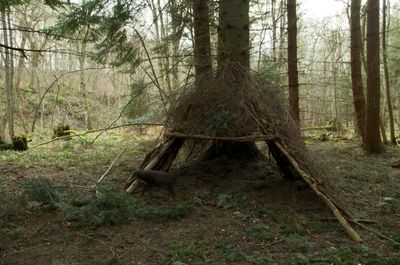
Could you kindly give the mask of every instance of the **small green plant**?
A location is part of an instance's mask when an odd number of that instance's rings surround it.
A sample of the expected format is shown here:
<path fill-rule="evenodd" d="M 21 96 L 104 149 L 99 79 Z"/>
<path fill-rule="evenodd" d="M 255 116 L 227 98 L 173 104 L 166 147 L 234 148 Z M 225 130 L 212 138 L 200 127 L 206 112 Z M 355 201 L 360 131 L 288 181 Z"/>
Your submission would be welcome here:
<path fill-rule="evenodd" d="M 114 257 L 104 263 L 104 265 L 122 265 L 121 261 L 120 263 L 119 260 L 116 258 Z"/>
<path fill-rule="evenodd" d="M 253 255 L 251 256 L 247 256 L 247 260 L 252 264 L 257 265 L 270 265 L 274 264 L 271 256 L 263 256 Z"/>
<path fill-rule="evenodd" d="M 400 251 L 400 234 L 396 235 L 393 238 L 394 241 L 397 241 L 395 242 L 390 242 L 390 243 L 392 246 L 394 250 Z"/>
<path fill-rule="evenodd" d="M 246 258 L 246 254 L 243 252 L 238 250 L 237 251 L 235 247 L 230 244 L 224 244 L 217 247 L 219 254 L 229 261 L 230 262 L 237 262 L 244 261 Z"/>
<path fill-rule="evenodd" d="M 334 264 L 349 265 L 358 264 L 357 260 L 351 250 L 346 248 L 342 248 L 344 249 L 339 249 L 329 254 L 326 258 L 329 260 L 330 264 Z"/>
<path fill-rule="evenodd" d="M 254 212 L 255 216 L 260 217 L 270 217 L 274 222 L 278 223 L 282 223 L 285 221 L 282 216 L 282 213 L 280 213 L 272 209 L 269 209 L 257 208 L 252 211 Z"/>
<path fill-rule="evenodd" d="M 22 184 L 24 192 L 22 197 L 23 201 L 33 201 L 39 203 L 48 207 L 53 210 L 60 208 L 60 198 L 51 182 L 47 179 L 39 178 L 37 179 L 33 179 L 29 180 Z"/>
<path fill-rule="evenodd" d="M 207 256 L 207 251 L 200 244 L 196 242 L 192 242 L 186 245 L 177 242 L 173 242 L 170 246 L 173 252 L 173 254 L 171 260 L 172 264 L 191 264 L 199 262 L 206 262 L 209 260 Z"/>
<path fill-rule="evenodd" d="M 25 205 L 29 201 L 37 202 L 53 210 L 59 210 L 67 221 L 76 226 L 111 226 L 135 220 L 172 221 L 176 221 L 185 217 L 193 211 L 193 207 L 185 204 L 179 204 L 169 207 L 150 207 L 135 200 L 126 193 L 115 187 L 103 185 L 98 186 L 96 190 L 92 190 L 90 194 L 77 194 L 72 191 L 68 191 L 70 195 L 65 197 L 71 197 L 71 193 L 73 198 L 69 200 L 67 199 L 62 200 L 49 180 L 45 179 L 35 179 L 23 184 L 24 192 L 22 198 Z"/>
<path fill-rule="evenodd" d="M 251 239 L 254 239 L 259 242 L 262 241 L 269 241 L 274 240 L 274 236 L 270 231 L 270 230 L 269 226 L 263 223 L 258 223 L 260 224 L 254 224 L 248 227 L 244 230 L 244 234 L 247 235 L 245 236 Z"/>
<path fill-rule="evenodd" d="M 291 234 L 285 237 L 287 243 L 288 243 L 292 250 L 299 252 L 303 252 L 307 251 L 311 244 L 305 236 L 301 236 L 297 234 Z"/>
<path fill-rule="evenodd" d="M 308 256 L 302 253 L 295 253 L 287 255 L 286 259 L 284 264 L 291 265 L 308 265 L 312 263 L 312 262 Z"/>
<path fill-rule="evenodd" d="M 77 226 L 112 226 L 129 221 L 133 219 L 133 212 L 135 211 L 136 203 L 133 198 L 122 192 L 118 192 L 116 189 L 104 186 L 100 186 L 98 196 L 94 192 L 90 198 L 86 198 L 82 200 L 75 200 L 70 203 L 72 204 L 64 204 L 61 210 L 66 220 L 70 222 L 74 222 Z"/>
<path fill-rule="evenodd" d="M 12 238 L 19 238 L 28 232 L 24 227 L 21 227 L 19 226 L 7 232 L 6 235 Z"/>
<path fill-rule="evenodd" d="M 226 208 L 233 207 L 237 207 L 246 208 L 250 205 L 248 200 L 245 194 L 238 192 L 231 192 L 227 193 L 220 193 L 217 198 L 217 206 Z"/>
<path fill-rule="evenodd" d="M 179 204 L 176 205 L 172 207 L 158 208 L 160 207 L 144 207 L 137 209 L 136 214 L 137 219 L 145 220 L 166 221 L 177 221 L 185 217 L 190 214 L 193 210 L 193 207 L 189 205 L 179 203 Z"/>

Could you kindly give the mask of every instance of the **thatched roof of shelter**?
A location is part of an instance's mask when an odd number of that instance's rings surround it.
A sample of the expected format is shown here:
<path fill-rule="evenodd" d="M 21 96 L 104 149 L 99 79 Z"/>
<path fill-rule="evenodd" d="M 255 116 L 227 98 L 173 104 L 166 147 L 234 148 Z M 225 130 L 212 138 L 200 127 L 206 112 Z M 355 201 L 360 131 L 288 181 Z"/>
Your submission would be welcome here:
<path fill-rule="evenodd" d="M 332 211 L 347 233 L 356 241 L 362 241 L 346 220 L 354 221 L 349 213 L 337 202 L 328 182 L 325 170 L 309 154 L 302 138 L 298 124 L 292 120 L 287 110 L 287 106 L 281 88 L 273 86 L 247 69 L 232 63 L 220 69 L 215 75 L 211 73 L 198 82 L 187 86 L 170 113 L 166 125 L 166 141 L 146 156 L 141 166 L 145 170 L 168 170 L 186 139 L 255 141 L 264 140 L 284 175 L 293 175 L 304 180 Z M 128 179 L 126 187 L 128 192 L 132 192 L 139 183 L 132 177 Z"/>

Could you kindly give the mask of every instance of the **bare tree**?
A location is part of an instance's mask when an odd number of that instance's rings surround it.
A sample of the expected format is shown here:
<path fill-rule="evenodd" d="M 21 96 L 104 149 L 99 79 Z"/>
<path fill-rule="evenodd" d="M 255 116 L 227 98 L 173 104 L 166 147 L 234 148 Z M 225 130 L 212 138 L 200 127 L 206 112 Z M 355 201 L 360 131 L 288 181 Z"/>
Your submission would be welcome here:
<path fill-rule="evenodd" d="M 389 31 L 390 25 L 390 20 L 389 11 L 387 7 L 386 0 L 383 0 L 383 8 L 382 31 L 382 54 L 384 73 L 384 81 L 386 93 L 386 98 L 388 110 L 389 117 L 390 135 L 390 141 L 392 144 L 396 144 L 396 140 L 394 126 L 394 120 L 392 104 L 391 97 L 388 66 L 387 51 L 387 34 L 385 34 Z M 386 18 L 389 17 L 389 19 Z"/>
<path fill-rule="evenodd" d="M 296 0 L 288 0 L 287 3 L 288 30 L 288 70 L 289 92 L 289 112 L 293 119 L 299 123 L 300 119 L 299 102 L 299 83 L 298 79 L 297 56 L 297 23 L 296 4 Z"/>
<path fill-rule="evenodd" d="M 354 107 L 355 111 L 356 121 L 358 132 L 361 136 L 364 143 L 365 135 L 365 122 L 366 106 L 362 78 L 361 45 L 362 45 L 361 40 L 360 12 L 361 4 L 361 0 L 352 0 L 351 5 L 351 19 L 350 23 L 351 35 L 351 70 L 353 99 Z"/>
<path fill-rule="evenodd" d="M 14 113 L 13 80 L 12 75 L 13 77 L 13 68 L 12 70 L 13 65 L 12 61 L 13 59 L 9 49 L 5 47 L 5 83 L 7 98 L 7 111 L 9 136 L 11 140 L 14 136 Z M 7 13 L 5 9 L 1 11 L 1 18 L 3 29 L 3 40 L 5 46 L 13 46 L 10 42 L 12 38 L 9 35 L 10 31 L 8 30 L 10 25 L 7 23 L 7 19 L 9 23 L 11 21 L 7 17 Z M 8 11 L 9 13 L 9 8 Z"/>
<path fill-rule="evenodd" d="M 379 49 L 380 45 L 379 38 L 379 0 L 368 0 L 367 21 L 367 96 L 366 119 L 365 142 L 365 150 L 369 153 L 378 153 L 383 151 L 383 147 L 379 131 L 380 115 L 380 58 Z"/>

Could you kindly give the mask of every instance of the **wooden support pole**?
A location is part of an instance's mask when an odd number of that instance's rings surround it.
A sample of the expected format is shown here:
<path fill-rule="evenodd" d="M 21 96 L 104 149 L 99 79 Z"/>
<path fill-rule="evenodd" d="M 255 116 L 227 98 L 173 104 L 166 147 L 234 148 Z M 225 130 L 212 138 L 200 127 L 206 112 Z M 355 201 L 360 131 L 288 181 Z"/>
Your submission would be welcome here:
<path fill-rule="evenodd" d="M 351 226 L 338 208 L 328 195 L 324 192 L 318 180 L 301 169 L 300 165 L 298 163 L 287 150 L 283 147 L 281 143 L 275 141 L 275 145 L 278 147 L 282 154 L 284 154 L 290 163 L 296 171 L 312 189 L 325 203 L 330 209 L 347 234 L 356 242 L 361 242 L 362 240 L 358 234 Z M 348 213 L 343 213 L 346 215 Z"/>

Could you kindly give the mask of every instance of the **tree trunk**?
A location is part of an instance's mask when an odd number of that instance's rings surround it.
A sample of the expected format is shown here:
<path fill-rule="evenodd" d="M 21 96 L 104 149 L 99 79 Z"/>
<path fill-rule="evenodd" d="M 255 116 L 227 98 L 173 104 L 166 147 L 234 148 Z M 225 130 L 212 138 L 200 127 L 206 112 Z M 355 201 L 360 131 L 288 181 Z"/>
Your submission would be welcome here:
<path fill-rule="evenodd" d="M 362 17 L 361 32 L 361 59 L 365 75 L 367 74 L 367 67 L 366 50 L 365 46 L 366 42 L 366 26 L 367 8 L 368 7 L 364 6 L 363 11 L 361 17 Z"/>
<path fill-rule="evenodd" d="M 219 37 L 218 50 L 219 64 L 220 66 L 229 61 L 235 62 L 245 67 L 250 67 L 249 58 L 250 60 L 249 51 L 250 47 L 249 34 L 249 0 L 219 0 Z"/>
<path fill-rule="evenodd" d="M 82 97 L 84 110 L 84 120 L 85 126 L 87 130 L 92 130 L 93 128 L 90 113 L 89 105 L 87 97 L 87 91 L 85 81 L 86 76 L 85 73 L 86 53 L 86 44 L 83 40 L 80 44 L 80 55 L 78 59 L 79 61 L 80 78 L 79 87 L 79 91 Z"/>
<path fill-rule="evenodd" d="M 385 128 L 383 120 L 381 118 L 380 123 L 380 131 L 382 139 L 383 144 L 386 145 L 388 144 L 388 141 Z"/>
<path fill-rule="evenodd" d="M 156 43 L 158 45 L 160 45 L 161 41 L 161 35 L 160 30 L 158 13 L 156 5 L 154 1 L 155 0 L 150 0 L 152 1 L 148 1 L 148 6 L 149 4 L 152 13 L 153 21 L 154 27 L 155 25 Z M 162 60 L 161 56 L 157 56 L 157 62 L 158 70 L 160 78 L 159 79 L 161 82 L 161 87 L 165 87 L 166 82 L 165 79 L 165 75 L 161 72 L 163 72 L 163 58 Z"/>
<path fill-rule="evenodd" d="M 380 64 L 379 57 L 380 59 L 379 49 L 380 45 L 379 40 L 379 0 L 368 0 L 367 23 L 367 97 L 366 119 L 365 142 L 365 150 L 369 153 L 378 153 L 383 151 L 382 143 L 379 131 L 380 115 Z"/>
<path fill-rule="evenodd" d="M 386 0 L 383 0 L 383 9 L 382 32 L 382 54 L 384 73 L 384 78 L 386 94 L 386 98 L 388 109 L 389 116 L 390 134 L 390 141 L 392 144 L 396 144 L 396 141 L 394 125 L 394 120 L 392 104 L 391 97 L 389 77 L 387 57 L 387 36 L 386 32 L 389 31 L 390 24 L 390 20 L 386 23 L 388 15 L 388 11 L 386 3 Z"/>
<path fill-rule="evenodd" d="M 170 74 L 170 64 L 171 66 L 170 57 L 170 50 L 169 43 L 166 43 L 162 44 L 162 42 L 165 42 L 167 37 L 167 30 L 164 21 L 164 16 L 163 7 L 161 3 L 161 0 L 157 0 L 157 6 L 158 14 L 160 25 L 160 45 L 166 45 L 164 50 L 165 50 L 165 53 L 160 55 L 164 56 L 163 61 L 164 61 L 163 65 L 162 74 L 165 75 L 165 82 L 169 97 L 172 93 L 172 86 Z"/>
<path fill-rule="evenodd" d="M 14 136 L 14 119 L 13 115 L 14 115 L 13 92 L 12 68 L 12 62 L 13 58 L 11 58 L 9 49 L 5 48 L 5 83 L 7 98 L 7 111 L 9 134 L 11 140 Z M 3 28 L 3 37 L 4 45 L 10 46 L 10 38 L 8 32 L 9 25 L 7 25 L 7 15 L 5 10 L 1 10 L 1 16 Z"/>
<path fill-rule="evenodd" d="M 287 3 L 288 30 L 288 70 L 289 92 L 289 112 L 292 118 L 298 123 L 300 122 L 299 97 L 299 83 L 298 79 L 297 58 L 297 25 L 296 4 L 296 0 L 288 0 Z"/>
<path fill-rule="evenodd" d="M 283 64 L 284 53 L 285 35 L 285 34 L 284 30 L 286 25 L 286 21 L 287 15 L 286 16 L 287 11 L 286 6 L 286 1 L 288 0 L 281 0 L 280 3 L 279 14 L 280 12 L 279 18 L 280 16 L 280 22 L 279 26 L 280 30 L 279 49 L 279 52 L 278 63 Z"/>
<path fill-rule="evenodd" d="M 193 11 L 194 25 L 193 24 L 194 31 L 194 55 L 195 73 L 196 81 L 199 82 L 202 76 L 208 72 L 212 71 L 211 48 L 210 34 L 209 21 L 209 4 L 208 0 L 193 0 Z"/>
<path fill-rule="evenodd" d="M 219 23 L 218 32 L 219 36 L 218 47 L 218 63 L 219 67 L 223 67 L 226 63 L 233 62 L 242 66 L 246 69 L 249 68 L 249 51 L 250 47 L 249 34 L 249 0 L 219 0 Z M 262 157 L 261 153 L 253 142 L 244 142 L 246 143 L 227 141 L 215 141 L 207 151 L 203 157 L 203 159 L 210 159 L 221 156 L 226 156 L 231 159 L 245 160 L 249 161 L 258 159 Z M 231 78 L 240 79 L 245 77 L 241 75 L 247 75 L 246 70 L 242 71 L 235 71 L 234 75 L 224 78 Z"/>
<path fill-rule="evenodd" d="M 272 41 L 271 39 L 272 45 L 272 55 L 273 59 L 272 59 L 276 64 L 277 58 L 276 46 L 277 38 L 277 27 L 276 8 L 276 0 L 271 0 L 271 15 L 272 33 Z"/>
<path fill-rule="evenodd" d="M 351 20 L 350 24 L 351 32 L 351 71 L 352 83 L 353 101 L 355 112 L 357 128 L 360 135 L 364 145 L 365 133 L 365 115 L 366 113 L 365 98 L 362 79 L 362 75 L 361 50 L 361 44 L 362 46 L 361 37 L 360 16 L 361 0 L 352 0 L 351 5 Z"/>

